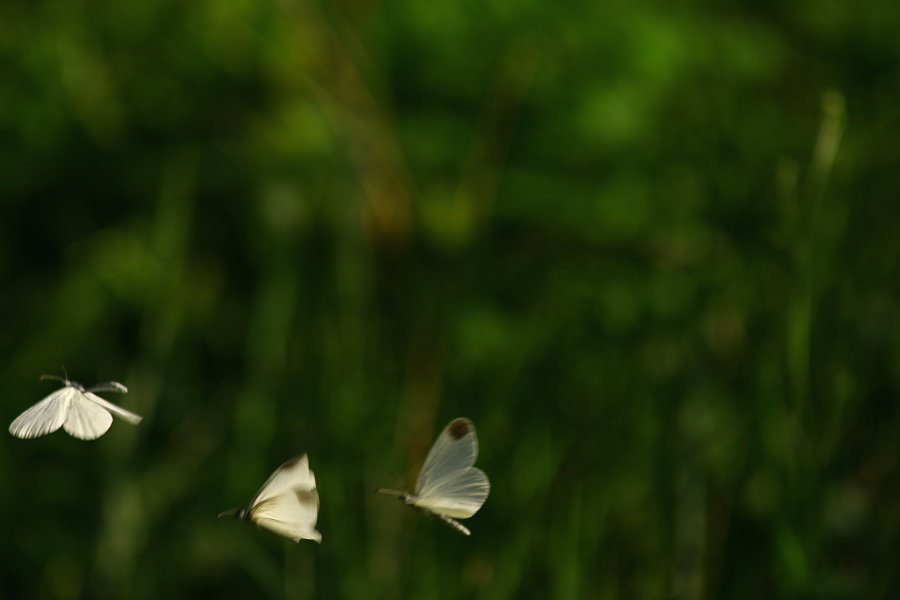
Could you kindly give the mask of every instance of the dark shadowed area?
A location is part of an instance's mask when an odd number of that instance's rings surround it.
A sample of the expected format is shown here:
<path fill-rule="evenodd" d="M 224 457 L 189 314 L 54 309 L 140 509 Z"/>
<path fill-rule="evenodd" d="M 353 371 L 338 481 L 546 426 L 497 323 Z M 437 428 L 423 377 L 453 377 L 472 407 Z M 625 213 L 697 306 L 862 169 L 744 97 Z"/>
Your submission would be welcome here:
<path fill-rule="evenodd" d="M 60 432 L 29 441 L 0 434 L 0 597 L 14 599 L 346 598 L 351 599 L 843 599 L 900 597 L 900 169 L 900 3 L 817 1 L 770 3 L 491 0 L 293 1 L 12 1 L 0 4 L 0 417 L 3 427 L 60 385 L 40 374 L 67 375 L 85 385 L 119 380 L 130 392 L 103 396 L 145 418 L 137 427 L 117 419 L 104 437 L 87 443 Z M 373 490 L 410 488 L 435 437 L 456 416 L 472 419 L 492 492 L 463 535 Z M 239 520 L 214 520 L 221 511 L 245 504 L 277 466 L 306 451 L 318 482 L 322 543 L 293 543 Z"/>

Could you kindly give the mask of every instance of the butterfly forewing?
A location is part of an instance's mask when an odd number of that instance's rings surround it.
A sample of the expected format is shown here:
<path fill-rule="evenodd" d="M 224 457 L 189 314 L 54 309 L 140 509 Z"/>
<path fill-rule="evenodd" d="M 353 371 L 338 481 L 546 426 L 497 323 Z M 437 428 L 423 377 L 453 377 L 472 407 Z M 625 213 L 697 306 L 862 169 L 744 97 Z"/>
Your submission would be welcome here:
<path fill-rule="evenodd" d="M 291 489 L 310 490 L 315 489 L 316 485 L 314 474 L 310 471 L 307 454 L 303 454 L 285 462 L 278 468 L 260 488 L 250 503 L 251 508 L 261 502 Z"/>
<path fill-rule="evenodd" d="M 58 430 L 66 420 L 69 404 L 73 396 L 77 392 L 73 387 L 67 386 L 52 393 L 42 400 L 25 411 L 11 423 L 9 430 L 12 435 L 25 439 L 35 438 Z"/>
<path fill-rule="evenodd" d="M 426 459 L 418 478 L 416 489 L 416 496 L 425 493 L 441 479 L 451 477 L 453 473 L 472 467 L 478 455 L 478 443 L 474 427 L 471 421 L 465 418 L 457 418 L 448 424 L 435 442 Z"/>

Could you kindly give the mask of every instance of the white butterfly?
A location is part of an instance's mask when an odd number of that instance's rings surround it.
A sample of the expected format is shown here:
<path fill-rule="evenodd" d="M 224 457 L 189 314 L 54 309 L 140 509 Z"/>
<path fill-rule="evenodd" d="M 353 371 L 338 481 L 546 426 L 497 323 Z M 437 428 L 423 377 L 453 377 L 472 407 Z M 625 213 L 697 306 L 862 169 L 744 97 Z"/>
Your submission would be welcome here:
<path fill-rule="evenodd" d="M 314 474 L 309 468 L 307 455 L 303 454 L 284 463 L 271 475 L 252 499 L 247 508 L 233 509 L 220 513 L 217 518 L 229 516 L 250 521 L 298 543 L 302 539 L 308 539 L 321 543 L 322 535 L 315 528 L 319 506 L 319 501 Z"/>
<path fill-rule="evenodd" d="M 461 533 L 471 535 L 470 530 L 454 519 L 469 518 L 480 509 L 489 494 L 490 484 L 486 474 L 473 466 L 478 454 L 478 444 L 474 426 L 468 418 L 456 418 L 448 424 L 435 442 L 426 459 L 419 476 L 414 494 L 380 488 L 377 492 L 397 496 L 402 501 L 413 508 L 437 517 Z"/>
<path fill-rule="evenodd" d="M 93 393 L 103 391 L 108 392 L 127 393 L 127 387 L 117 382 L 105 382 L 86 388 L 77 382 L 51 375 L 42 375 L 40 380 L 53 379 L 63 382 L 64 387 L 52 393 L 17 417 L 11 424 L 9 428 L 10 433 L 17 437 L 27 439 L 38 437 L 56 431 L 61 427 L 72 436 L 85 440 L 92 440 L 100 437 L 108 430 L 112 422 L 112 413 L 132 424 L 138 424 L 143 418 L 109 402 Z"/>

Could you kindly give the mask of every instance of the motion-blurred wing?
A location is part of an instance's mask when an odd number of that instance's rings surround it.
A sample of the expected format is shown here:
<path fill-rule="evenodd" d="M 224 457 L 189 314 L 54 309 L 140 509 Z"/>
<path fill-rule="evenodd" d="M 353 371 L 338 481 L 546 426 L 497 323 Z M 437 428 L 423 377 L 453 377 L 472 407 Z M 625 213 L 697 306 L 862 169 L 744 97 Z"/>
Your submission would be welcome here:
<path fill-rule="evenodd" d="M 75 394 L 72 396 L 63 426 L 64 430 L 74 437 L 84 440 L 93 440 L 99 438 L 110 428 L 112 421 L 111 413 L 86 397 L 83 392 L 75 390 Z"/>
<path fill-rule="evenodd" d="M 9 430 L 12 435 L 25 439 L 35 438 L 58 430 L 65 422 L 70 402 L 77 392 L 72 386 L 66 386 L 52 393 L 17 417 L 10 425 Z"/>
<path fill-rule="evenodd" d="M 270 496 L 254 505 L 250 511 L 249 518 L 258 525 L 297 542 L 303 539 L 309 539 L 321 543 L 322 534 L 315 529 L 319 505 L 319 498 L 316 490 L 299 490 L 289 489 L 277 495 Z"/>
<path fill-rule="evenodd" d="M 468 518 L 477 512 L 488 497 L 490 489 L 490 483 L 485 473 L 479 469 L 471 467 L 464 470 L 455 472 L 432 482 L 414 499 L 414 505 L 442 515 L 458 518 Z"/>
<path fill-rule="evenodd" d="M 87 388 L 86 391 L 91 392 L 106 392 L 127 393 L 128 391 L 127 387 L 119 382 L 111 381 L 96 384 Z"/>
<path fill-rule="evenodd" d="M 83 393 L 84 398 L 94 403 L 100 407 L 133 424 L 139 424 L 143 417 L 126 410 L 104 399 L 89 391 Z M 107 390 L 111 392 L 116 390 Z M 96 387 L 90 389 L 95 389 Z"/>
<path fill-rule="evenodd" d="M 314 475 L 309 466 L 307 454 L 303 454 L 289 460 L 276 469 L 267 481 L 263 484 L 250 503 L 251 510 L 264 500 L 278 496 L 289 490 L 300 491 L 310 491 L 315 489 L 316 485 Z"/>

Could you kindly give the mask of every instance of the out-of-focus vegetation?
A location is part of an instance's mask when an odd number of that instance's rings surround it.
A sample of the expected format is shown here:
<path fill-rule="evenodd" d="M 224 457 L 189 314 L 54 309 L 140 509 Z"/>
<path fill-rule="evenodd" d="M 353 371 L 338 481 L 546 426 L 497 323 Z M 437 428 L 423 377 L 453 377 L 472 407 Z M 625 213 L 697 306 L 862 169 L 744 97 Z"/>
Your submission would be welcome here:
<path fill-rule="evenodd" d="M 28 442 L 0 435 L 0 595 L 4 598 L 810 598 L 897 598 L 900 507 L 898 393 L 900 389 L 900 143 L 900 4 L 887 2 L 669 3 L 402 0 L 391 2 L 81 2 L 48 0 L 0 4 L 0 394 L 4 424 L 55 388 L 36 376 L 65 369 L 85 384 L 114 379 L 131 388 L 120 404 L 146 417 L 137 428 L 117 421 L 106 436 L 89 444 L 59 433 Z M 430 444 L 448 420 L 472 417 L 493 492 L 464 537 L 371 491 L 411 485 Z M 218 511 L 245 503 L 278 463 L 307 450 L 320 487 L 322 544 L 293 544 L 241 523 L 213 521 Z"/>

